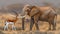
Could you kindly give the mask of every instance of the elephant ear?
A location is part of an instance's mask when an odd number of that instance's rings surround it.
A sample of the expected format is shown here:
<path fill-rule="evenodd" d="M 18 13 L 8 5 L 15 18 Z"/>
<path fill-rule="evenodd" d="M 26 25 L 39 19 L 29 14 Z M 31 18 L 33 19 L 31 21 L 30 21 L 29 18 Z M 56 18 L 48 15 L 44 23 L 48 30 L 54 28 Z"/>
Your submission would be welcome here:
<path fill-rule="evenodd" d="M 32 9 L 30 13 L 30 16 L 32 16 L 36 15 L 39 11 L 39 9 L 35 7 L 33 8 Z"/>

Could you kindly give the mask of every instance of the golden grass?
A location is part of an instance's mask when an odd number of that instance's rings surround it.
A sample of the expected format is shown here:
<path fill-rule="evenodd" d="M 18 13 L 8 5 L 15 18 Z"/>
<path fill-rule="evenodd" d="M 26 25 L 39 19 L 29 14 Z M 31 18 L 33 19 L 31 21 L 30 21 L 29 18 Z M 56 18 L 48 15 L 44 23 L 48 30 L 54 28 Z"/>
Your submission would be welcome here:
<path fill-rule="evenodd" d="M 10 27 L 9 27 L 8 31 L 4 31 L 3 28 L 2 30 L 0 29 L 3 33 L 10 34 L 15 34 L 13 33 L 17 34 L 19 32 L 29 32 L 30 26 L 29 22 L 26 23 L 25 21 L 25 30 L 21 30 L 22 25 L 21 18 L 16 22 L 16 24 L 15 25 L 17 29 L 16 31 L 12 31 Z M 5 19 L 8 18 L 13 18 L 10 14 L 6 14 L 1 16 L 0 17 L 0 28 L 2 28 L 4 27 Z M 47 31 L 49 26 L 47 22 L 40 22 L 39 20 L 39 25 L 40 31 Z M 58 15 L 57 18 L 57 27 L 56 25 L 57 30 L 55 31 L 59 31 L 60 29 L 60 22 L 59 24 L 60 20 L 60 15 Z M 36 28 L 34 24 L 32 31 L 34 31 L 32 32 L 36 31 Z M 31 18 L 27 16 L 26 19 L 30 19 Z M 13 16 L 14 16 L 14 15 L 13 14 Z M 40 23 L 41 23 L 41 24 L 40 25 Z"/>

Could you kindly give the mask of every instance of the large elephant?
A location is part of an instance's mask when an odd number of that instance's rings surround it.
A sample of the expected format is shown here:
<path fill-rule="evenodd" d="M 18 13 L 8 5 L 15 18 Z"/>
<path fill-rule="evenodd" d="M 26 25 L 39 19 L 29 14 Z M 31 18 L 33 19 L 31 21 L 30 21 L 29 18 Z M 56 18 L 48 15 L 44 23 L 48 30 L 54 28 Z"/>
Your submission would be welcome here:
<path fill-rule="evenodd" d="M 56 12 L 52 7 L 48 6 L 35 6 L 25 5 L 23 9 L 23 13 L 25 13 L 25 15 L 29 15 L 31 18 L 30 29 L 31 31 L 34 23 L 35 23 L 37 30 L 39 30 L 38 23 L 39 19 L 41 21 L 45 21 L 49 23 L 49 30 L 51 30 L 51 25 L 53 25 L 53 30 L 56 30 L 56 23 L 57 13 Z"/>

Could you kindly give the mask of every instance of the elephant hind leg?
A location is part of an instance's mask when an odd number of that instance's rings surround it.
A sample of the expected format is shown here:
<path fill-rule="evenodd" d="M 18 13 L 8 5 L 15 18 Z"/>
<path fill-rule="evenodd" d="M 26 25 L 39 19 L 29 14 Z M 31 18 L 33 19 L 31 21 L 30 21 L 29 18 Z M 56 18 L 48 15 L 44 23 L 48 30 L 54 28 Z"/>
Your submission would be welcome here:
<path fill-rule="evenodd" d="M 49 22 L 49 29 L 47 30 L 51 30 L 51 22 Z"/>
<path fill-rule="evenodd" d="M 53 20 L 52 22 L 53 30 L 56 30 L 56 22 Z"/>
<path fill-rule="evenodd" d="M 53 29 L 52 30 L 56 30 L 56 22 L 54 20 L 50 20 L 49 25 L 49 30 L 51 30 L 51 26 L 51 24 Z"/>

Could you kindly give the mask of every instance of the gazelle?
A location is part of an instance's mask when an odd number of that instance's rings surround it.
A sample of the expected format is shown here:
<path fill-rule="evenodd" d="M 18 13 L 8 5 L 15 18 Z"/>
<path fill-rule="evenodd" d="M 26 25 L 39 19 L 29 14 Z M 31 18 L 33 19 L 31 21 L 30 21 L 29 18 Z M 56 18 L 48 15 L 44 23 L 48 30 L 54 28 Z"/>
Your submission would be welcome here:
<path fill-rule="evenodd" d="M 11 24 L 12 26 L 12 30 L 16 30 L 15 24 L 19 18 L 18 17 L 19 15 L 14 11 L 13 11 L 16 15 L 15 19 L 6 19 L 5 26 L 4 25 L 4 30 L 8 29 L 8 25 Z"/>

